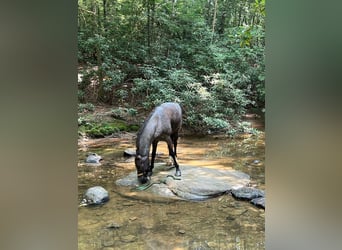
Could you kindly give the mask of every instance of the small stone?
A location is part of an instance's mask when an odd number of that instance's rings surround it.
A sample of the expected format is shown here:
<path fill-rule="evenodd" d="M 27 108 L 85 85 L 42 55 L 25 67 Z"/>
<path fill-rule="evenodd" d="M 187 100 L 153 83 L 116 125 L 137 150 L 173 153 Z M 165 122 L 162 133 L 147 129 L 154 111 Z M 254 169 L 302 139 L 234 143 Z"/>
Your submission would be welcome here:
<path fill-rule="evenodd" d="M 231 215 L 230 214 L 227 218 L 226 216 L 226 220 L 232 221 L 236 219 Z"/>
<path fill-rule="evenodd" d="M 96 187 L 92 187 L 87 190 L 84 196 L 86 198 L 83 198 L 87 201 L 88 205 L 94 204 L 95 205 L 103 204 L 109 200 L 109 195 L 107 190 L 100 186 L 94 186 Z"/>
<path fill-rule="evenodd" d="M 101 160 L 103 160 L 103 158 L 95 153 L 91 153 L 87 156 L 86 161 L 86 163 L 100 163 Z"/>
<path fill-rule="evenodd" d="M 102 246 L 107 247 L 112 246 L 114 245 L 114 241 L 113 236 L 112 234 L 107 234 L 103 236 L 102 241 Z"/>
<path fill-rule="evenodd" d="M 124 156 L 127 157 L 132 157 L 136 155 L 136 150 L 134 149 L 126 149 L 124 152 Z"/>
<path fill-rule="evenodd" d="M 264 191 L 255 188 L 249 187 L 241 187 L 243 188 L 233 189 L 231 192 L 234 197 L 234 198 L 241 199 L 249 200 L 260 197 L 264 197 L 265 195 Z"/>
<path fill-rule="evenodd" d="M 253 199 L 250 201 L 253 205 L 266 209 L 265 208 L 265 197 L 261 197 Z"/>
<path fill-rule="evenodd" d="M 137 217 L 132 217 L 128 219 L 131 221 L 137 220 Z"/>
<path fill-rule="evenodd" d="M 169 215 L 175 215 L 180 214 L 180 211 L 174 210 L 170 210 L 172 211 L 167 211 L 166 214 Z"/>
<path fill-rule="evenodd" d="M 122 236 L 121 239 L 122 242 L 128 243 L 136 241 L 137 237 L 133 235 L 125 235 L 127 236 Z"/>
<path fill-rule="evenodd" d="M 121 225 L 113 221 L 114 222 L 110 222 L 106 227 L 108 229 L 117 229 L 121 227 Z"/>
<path fill-rule="evenodd" d="M 133 206 L 133 204 L 131 203 L 122 203 L 123 206 Z"/>
<path fill-rule="evenodd" d="M 178 232 L 181 234 L 185 234 L 185 230 L 179 230 Z"/>
<path fill-rule="evenodd" d="M 105 247 L 108 247 L 113 245 L 114 243 L 114 241 L 112 240 L 107 240 L 109 241 L 104 241 L 102 245 Z"/>
<path fill-rule="evenodd" d="M 219 249 L 219 247 L 217 243 L 215 242 L 214 242 L 210 241 L 212 242 L 207 242 L 207 244 L 210 248 L 211 249 Z"/>

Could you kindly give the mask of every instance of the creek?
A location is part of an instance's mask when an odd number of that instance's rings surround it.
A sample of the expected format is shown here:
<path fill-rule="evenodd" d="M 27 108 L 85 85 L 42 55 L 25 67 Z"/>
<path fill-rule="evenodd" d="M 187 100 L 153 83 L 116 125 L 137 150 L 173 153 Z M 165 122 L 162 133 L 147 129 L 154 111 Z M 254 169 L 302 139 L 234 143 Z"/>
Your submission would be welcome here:
<path fill-rule="evenodd" d="M 135 142 L 133 137 L 129 136 L 113 140 L 100 140 L 80 149 L 78 155 L 78 197 L 80 201 L 87 188 L 94 186 L 102 186 L 109 192 L 110 200 L 103 205 L 97 206 L 80 207 L 78 211 L 78 250 L 105 249 L 207 249 L 265 249 L 265 210 L 258 208 L 246 201 L 236 200 L 229 193 L 203 201 L 161 200 L 148 196 L 142 200 L 124 195 L 124 190 L 115 184 L 116 180 L 135 170 L 134 158 L 123 157 L 123 151 L 128 148 L 135 148 Z M 181 169 L 183 165 L 203 166 L 227 169 L 235 169 L 250 175 L 251 180 L 250 185 L 265 191 L 265 135 L 263 131 L 258 135 L 248 135 L 233 139 L 218 136 L 192 137 L 186 136 L 180 137 L 178 144 L 178 160 Z M 93 152 L 102 156 L 103 160 L 101 166 L 93 166 L 85 164 L 84 160 L 89 152 Z M 169 160 L 166 143 L 160 141 L 157 151 L 161 153 L 156 158 L 156 162 L 165 162 Z"/>

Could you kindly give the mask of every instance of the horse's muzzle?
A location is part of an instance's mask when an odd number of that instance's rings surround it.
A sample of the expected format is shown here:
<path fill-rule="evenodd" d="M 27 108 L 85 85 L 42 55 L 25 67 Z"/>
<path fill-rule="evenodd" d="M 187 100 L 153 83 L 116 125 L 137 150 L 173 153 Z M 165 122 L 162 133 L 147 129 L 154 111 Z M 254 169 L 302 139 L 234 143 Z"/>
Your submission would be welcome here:
<path fill-rule="evenodd" d="M 150 180 L 150 177 L 145 175 L 146 174 L 140 173 L 138 175 L 138 179 L 139 183 L 144 184 Z"/>

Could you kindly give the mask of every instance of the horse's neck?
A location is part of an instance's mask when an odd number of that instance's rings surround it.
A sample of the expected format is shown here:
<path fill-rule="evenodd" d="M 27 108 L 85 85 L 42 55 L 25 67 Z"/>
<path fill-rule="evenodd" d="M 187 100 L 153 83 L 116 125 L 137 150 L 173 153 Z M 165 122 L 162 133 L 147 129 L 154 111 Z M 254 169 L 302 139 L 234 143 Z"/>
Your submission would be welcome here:
<path fill-rule="evenodd" d="M 146 156 L 149 155 L 149 150 L 151 143 L 151 142 L 150 138 L 145 137 L 142 133 L 139 139 L 138 146 L 138 151 L 137 153 L 142 156 Z"/>
<path fill-rule="evenodd" d="M 149 151 L 151 143 L 154 138 L 155 127 L 154 123 L 150 123 L 152 124 L 146 124 L 146 125 L 141 133 L 139 137 L 138 144 L 138 154 L 142 155 L 140 156 L 145 156 L 149 155 Z"/>

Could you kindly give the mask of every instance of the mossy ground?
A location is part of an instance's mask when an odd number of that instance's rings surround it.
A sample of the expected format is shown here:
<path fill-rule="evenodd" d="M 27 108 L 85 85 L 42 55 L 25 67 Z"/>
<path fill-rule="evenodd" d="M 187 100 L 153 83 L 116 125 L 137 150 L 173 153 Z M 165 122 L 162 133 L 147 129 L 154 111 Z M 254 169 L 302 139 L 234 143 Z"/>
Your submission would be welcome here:
<path fill-rule="evenodd" d="M 123 132 L 128 132 L 137 131 L 139 127 L 135 125 L 128 124 L 123 121 L 115 121 L 113 122 L 105 123 L 87 122 L 86 124 L 82 125 L 79 127 L 79 131 L 83 133 L 92 138 L 101 138 L 112 135 L 116 133 Z"/>
<path fill-rule="evenodd" d="M 82 110 L 78 115 L 78 127 L 79 135 L 84 135 L 91 138 L 101 138 L 114 135 L 123 132 L 134 132 L 138 131 L 139 127 L 136 121 L 131 119 L 130 117 L 119 119 L 113 117 L 113 113 L 109 107 L 96 107 L 92 110 Z"/>

